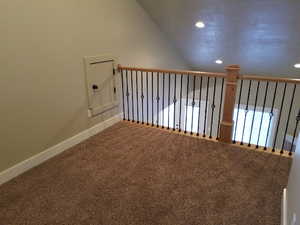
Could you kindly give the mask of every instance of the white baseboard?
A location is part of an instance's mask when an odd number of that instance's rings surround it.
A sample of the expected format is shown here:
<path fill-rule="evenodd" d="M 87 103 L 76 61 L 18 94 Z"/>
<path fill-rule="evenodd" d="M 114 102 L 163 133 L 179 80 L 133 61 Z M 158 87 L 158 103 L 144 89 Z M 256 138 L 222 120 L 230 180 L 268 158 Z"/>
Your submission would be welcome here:
<path fill-rule="evenodd" d="M 44 151 L 25 160 L 1 172 L 0 173 L 0 185 L 10 180 L 19 175 L 36 166 L 57 155 L 70 148 L 92 136 L 98 133 L 120 121 L 122 116 L 123 115 L 119 114 L 115 116 L 92 127 L 56 145 L 49 148 Z"/>
<path fill-rule="evenodd" d="M 283 191 L 282 199 L 281 212 L 281 225 L 286 225 L 288 224 L 287 219 L 287 190 L 286 187 Z"/>

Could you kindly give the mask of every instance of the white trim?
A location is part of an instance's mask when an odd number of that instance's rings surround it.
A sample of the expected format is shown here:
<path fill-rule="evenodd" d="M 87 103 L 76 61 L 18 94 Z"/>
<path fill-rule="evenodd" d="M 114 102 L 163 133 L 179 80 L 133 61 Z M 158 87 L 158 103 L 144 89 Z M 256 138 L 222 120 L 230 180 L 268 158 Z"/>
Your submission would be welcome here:
<path fill-rule="evenodd" d="M 49 148 L 44 151 L 33 156 L 7 169 L 1 172 L 0 173 L 0 185 L 27 171 L 32 168 L 59 154 L 68 149 L 96 134 L 113 125 L 121 120 L 122 115 L 120 114 L 115 116 L 92 127 L 86 130 L 85 130 L 74 136 L 65 140 L 58 144 Z"/>
<path fill-rule="evenodd" d="M 285 188 L 284 187 L 282 199 L 282 203 L 281 210 L 282 208 L 281 217 L 281 225 L 286 225 L 288 224 L 287 219 L 287 189 Z"/>

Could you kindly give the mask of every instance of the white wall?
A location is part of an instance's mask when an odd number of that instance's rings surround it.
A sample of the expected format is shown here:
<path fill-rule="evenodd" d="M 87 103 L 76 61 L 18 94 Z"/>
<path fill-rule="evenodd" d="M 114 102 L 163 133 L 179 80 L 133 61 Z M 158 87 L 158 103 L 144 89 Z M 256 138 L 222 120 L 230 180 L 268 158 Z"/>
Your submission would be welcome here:
<path fill-rule="evenodd" d="M 290 174 L 289 179 L 287 190 L 288 212 L 287 217 L 288 215 L 288 225 L 299 225 L 300 223 L 300 135 L 299 135 L 296 149 L 296 153 L 294 155 L 293 161 Z M 296 214 L 296 224 L 292 224 L 293 218 L 293 214 Z"/>
<path fill-rule="evenodd" d="M 119 63 L 124 65 L 165 68 L 186 68 L 185 63 L 165 38 L 155 24 L 135 0 L 53 0 L 49 1 L 29 0 L 0 0 L 0 60 L 1 64 L 0 69 L 1 78 L 0 87 L 0 139 L 0 171 L 10 167 L 66 139 L 119 112 L 119 109 L 113 110 L 90 120 L 87 115 L 87 101 L 84 77 L 83 57 L 97 55 L 108 54 L 119 58 Z"/>

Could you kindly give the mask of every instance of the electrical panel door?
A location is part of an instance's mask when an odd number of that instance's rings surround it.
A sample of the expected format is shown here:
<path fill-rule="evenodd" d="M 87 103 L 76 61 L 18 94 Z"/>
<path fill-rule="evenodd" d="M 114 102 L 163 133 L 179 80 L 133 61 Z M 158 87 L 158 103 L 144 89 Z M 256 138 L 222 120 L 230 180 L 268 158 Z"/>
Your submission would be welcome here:
<path fill-rule="evenodd" d="M 112 57 L 85 57 L 86 77 L 86 82 L 88 95 L 89 107 L 93 116 L 100 114 L 117 106 L 118 106 L 117 97 L 116 92 L 117 92 L 116 88 L 116 84 L 115 75 L 116 77 L 115 68 L 115 59 Z"/>

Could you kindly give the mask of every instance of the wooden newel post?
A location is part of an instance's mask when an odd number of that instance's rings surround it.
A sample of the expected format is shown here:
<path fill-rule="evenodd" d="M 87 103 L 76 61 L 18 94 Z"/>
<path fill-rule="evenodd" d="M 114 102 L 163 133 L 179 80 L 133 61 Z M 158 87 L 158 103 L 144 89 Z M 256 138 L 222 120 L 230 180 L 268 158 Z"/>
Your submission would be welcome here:
<path fill-rule="evenodd" d="M 236 96 L 237 82 L 239 75 L 240 68 L 239 65 L 231 65 L 227 67 L 226 66 L 227 76 L 226 81 L 225 96 L 223 110 L 223 115 L 220 127 L 220 141 L 227 143 L 231 143 L 232 141 L 233 122 L 233 118 L 235 103 Z"/>

